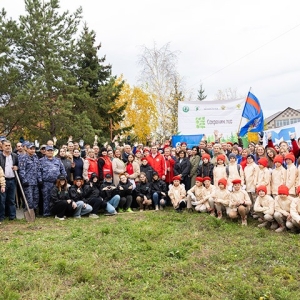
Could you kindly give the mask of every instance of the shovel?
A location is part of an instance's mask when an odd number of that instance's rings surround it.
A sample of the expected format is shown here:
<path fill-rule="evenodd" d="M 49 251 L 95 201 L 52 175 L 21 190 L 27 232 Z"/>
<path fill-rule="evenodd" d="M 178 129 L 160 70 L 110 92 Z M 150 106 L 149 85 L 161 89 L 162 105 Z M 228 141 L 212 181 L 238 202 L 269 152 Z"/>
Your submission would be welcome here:
<path fill-rule="evenodd" d="M 20 181 L 17 171 L 14 171 L 15 175 L 16 178 L 20 188 L 22 195 L 23 198 L 25 203 L 26 209 L 25 211 L 24 209 L 24 215 L 25 219 L 29 222 L 34 222 L 35 220 L 35 214 L 34 209 L 29 209 L 28 203 L 25 195 L 24 192 L 23 188 Z"/>

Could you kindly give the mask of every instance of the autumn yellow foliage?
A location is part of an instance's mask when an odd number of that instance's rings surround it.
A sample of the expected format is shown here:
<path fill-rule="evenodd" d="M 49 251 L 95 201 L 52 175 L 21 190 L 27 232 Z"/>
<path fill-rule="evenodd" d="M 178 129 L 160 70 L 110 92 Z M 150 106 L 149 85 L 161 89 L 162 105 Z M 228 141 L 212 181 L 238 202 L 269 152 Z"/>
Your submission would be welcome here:
<path fill-rule="evenodd" d="M 134 126 L 130 133 L 131 136 L 136 137 L 136 140 L 142 143 L 146 143 L 147 136 L 151 136 L 151 133 L 155 132 L 158 125 L 157 111 L 156 106 L 155 97 L 141 88 L 135 86 L 131 87 L 128 83 L 125 82 L 116 105 L 120 106 L 127 102 L 127 106 L 125 112 L 125 118 L 123 122 L 118 125 L 120 128 L 129 126 L 134 125 Z M 122 77 L 117 80 L 123 80 Z"/>

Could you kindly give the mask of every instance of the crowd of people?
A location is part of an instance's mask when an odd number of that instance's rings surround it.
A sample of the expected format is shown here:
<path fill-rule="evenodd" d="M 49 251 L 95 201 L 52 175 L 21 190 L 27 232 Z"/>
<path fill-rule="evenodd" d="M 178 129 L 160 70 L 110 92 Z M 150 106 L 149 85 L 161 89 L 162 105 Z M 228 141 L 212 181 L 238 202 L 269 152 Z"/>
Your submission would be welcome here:
<path fill-rule="evenodd" d="M 240 219 L 242 225 L 247 225 L 247 218 L 251 217 L 258 220 L 258 227 L 267 227 L 278 232 L 289 230 L 293 232 L 300 232 L 300 137 L 297 142 L 295 135 L 291 134 L 291 146 L 284 140 L 278 145 L 273 144 L 271 135 L 269 135 L 267 145 L 251 143 L 245 149 L 241 143 L 219 142 L 210 143 L 203 139 L 199 144 L 189 148 L 184 141 L 175 147 L 171 146 L 170 141 L 166 140 L 164 144 L 153 143 L 149 146 L 138 144 L 121 146 L 113 143 L 105 147 L 82 145 L 71 140 L 59 147 L 55 146 L 56 141 L 51 140 L 37 149 L 35 144 L 28 141 L 17 143 L 14 151 L 9 140 L 2 138 L 0 145 L 0 184 L 1 188 L 0 215 L 0 223 L 7 217 L 11 220 L 16 219 L 16 205 L 21 197 L 15 180 L 16 176 L 20 177 L 21 185 L 30 209 L 34 209 L 36 213 L 45 217 L 52 216 L 59 220 L 64 220 L 68 217 L 81 218 L 82 214 L 96 219 L 103 210 L 105 215 L 112 216 L 122 212 L 131 213 L 135 210 L 142 212 L 146 210 L 162 210 L 168 205 L 172 206 L 176 212 L 180 213 L 186 210 L 190 212 L 209 213 L 212 217 L 219 218 Z"/>

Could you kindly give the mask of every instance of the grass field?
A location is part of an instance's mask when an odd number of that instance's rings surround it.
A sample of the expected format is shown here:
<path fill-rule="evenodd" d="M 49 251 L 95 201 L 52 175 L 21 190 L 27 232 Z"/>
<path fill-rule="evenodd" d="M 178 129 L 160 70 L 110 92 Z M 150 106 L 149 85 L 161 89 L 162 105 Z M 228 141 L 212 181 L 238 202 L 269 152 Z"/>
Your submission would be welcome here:
<path fill-rule="evenodd" d="M 84 218 L 59 221 L 52 218 L 38 219 L 29 225 L 25 220 L 5 221 L 0 227 L 0 299 L 168 299 L 300 299 L 300 236 L 288 233 L 278 234 L 265 229 L 258 229 L 256 221 L 249 221 L 248 227 L 244 227 L 228 220 L 219 220 L 205 214 L 189 213 L 177 214 L 170 209 L 160 212 L 124 213 L 114 217 L 101 217 L 97 219 Z"/>

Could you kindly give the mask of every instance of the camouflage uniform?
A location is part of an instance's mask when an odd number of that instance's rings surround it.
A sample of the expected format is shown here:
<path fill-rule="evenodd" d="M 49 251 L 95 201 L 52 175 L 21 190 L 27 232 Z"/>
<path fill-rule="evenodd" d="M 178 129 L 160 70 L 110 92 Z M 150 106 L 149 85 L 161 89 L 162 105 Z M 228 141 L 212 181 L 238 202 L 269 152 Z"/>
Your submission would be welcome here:
<path fill-rule="evenodd" d="M 36 154 L 31 156 L 27 154 L 22 156 L 19 160 L 19 174 L 21 182 L 23 187 L 24 193 L 28 203 L 30 209 L 37 209 L 39 201 L 39 191 L 38 186 L 42 181 L 40 162 Z"/>
<path fill-rule="evenodd" d="M 64 167 L 60 159 L 54 157 L 51 159 L 44 157 L 40 159 L 41 168 L 41 172 L 43 184 L 42 190 L 43 198 L 43 216 L 50 216 L 50 207 L 49 207 L 51 191 L 54 185 L 59 174 L 63 174 L 66 178 L 67 175 Z"/>

